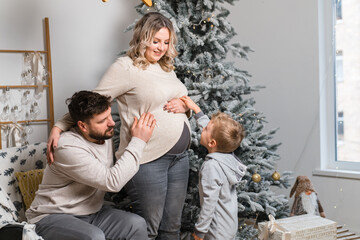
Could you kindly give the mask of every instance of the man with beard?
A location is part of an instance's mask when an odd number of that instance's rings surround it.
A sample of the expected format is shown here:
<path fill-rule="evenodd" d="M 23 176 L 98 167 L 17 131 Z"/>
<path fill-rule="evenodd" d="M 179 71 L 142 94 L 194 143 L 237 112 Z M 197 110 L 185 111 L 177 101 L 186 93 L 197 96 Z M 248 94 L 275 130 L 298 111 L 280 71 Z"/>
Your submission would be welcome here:
<path fill-rule="evenodd" d="M 131 131 L 132 137 L 123 155 L 113 163 L 113 153 L 111 137 L 115 134 L 113 129 L 115 124 L 111 116 L 111 106 L 110 97 L 103 96 L 97 93 L 88 91 L 79 91 L 67 100 L 70 115 L 76 124 L 71 130 L 62 134 L 55 152 L 56 161 L 45 168 L 42 182 L 30 207 L 26 212 L 28 222 L 36 224 L 36 232 L 46 240 L 51 239 L 77 240 L 134 239 L 138 240 L 147 239 L 146 223 L 140 216 L 114 208 L 108 205 L 103 205 L 103 199 L 106 191 L 117 192 L 128 182 L 139 169 L 141 154 L 152 134 L 156 123 L 152 114 L 144 112 L 138 120 L 135 116 Z"/>

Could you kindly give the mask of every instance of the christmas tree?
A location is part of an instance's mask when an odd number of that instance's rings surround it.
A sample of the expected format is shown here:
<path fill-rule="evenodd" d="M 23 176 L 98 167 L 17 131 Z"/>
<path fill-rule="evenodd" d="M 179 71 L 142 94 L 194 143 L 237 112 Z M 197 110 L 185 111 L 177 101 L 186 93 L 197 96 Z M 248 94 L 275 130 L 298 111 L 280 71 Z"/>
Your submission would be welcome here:
<path fill-rule="evenodd" d="M 136 6 L 136 11 L 142 15 L 150 10 L 160 12 L 171 20 L 177 33 L 178 41 L 177 49 L 179 54 L 175 61 L 175 71 L 179 79 L 184 82 L 192 99 L 198 104 L 205 114 L 210 116 L 217 111 L 225 112 L 241 123 L 246 131 L 246 136 L 241 145 L 235 153 L 248 168 L 247 172 L 238 187 L 239 239 L 253 239 L 258 234 L 252 225 L 246 225 L 247 219 L 258 221 L 268 220 L 267 215 L 271 214 L 277 218 L 287 217 L 289 212 L 288 201 L 284 195 L 276 195 L 269 187 L 273 185 L 280 187 L 289 187 L 290 172 L 284 172 L 281 177 L 275 170 L 274 166 L 279 157 L 276 153 L 279 144 L 273 144 L 269 143 L 277 131 L 264 132 L 265 117 L 254 109 L 255 100 L 248 95 L 260 88 L 249 84 L 250 76 L 246 71 L 240 69 L 232 62 L 227 61 L 227 56 L 230 52 L 236 57 L 247 59 L 247 55 L 253 50 L 249 47 L 236 43 L 229 43 L 236 34 L 234 29 L 226 19 L 230 13 L 226 6 L 230 4 L 234 4 L 235 0 L 155 0 L 151 9 L 142 3 Z M 182 226 L 183 238 L 188 238 L 193 231 L 199 211 L 198 178 L 198 171 L 207 153 L 205 148 L 199 145 L 201 131 L 197 127 L 194 119 L 191 119 L 192 135 L 192 142 L 190 152 L 190 174 L 188 192 L 183 214 Z M 135 23 L 126 29 L 131 31 Z"/>

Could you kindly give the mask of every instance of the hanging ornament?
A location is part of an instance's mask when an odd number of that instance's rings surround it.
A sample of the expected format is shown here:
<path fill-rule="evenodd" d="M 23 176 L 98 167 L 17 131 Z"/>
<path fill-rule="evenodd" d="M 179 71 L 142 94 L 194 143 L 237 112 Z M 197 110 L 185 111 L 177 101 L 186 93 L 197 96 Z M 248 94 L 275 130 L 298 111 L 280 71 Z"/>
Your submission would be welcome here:
<path fill-rule="evenodd" d="M 142 0 L 142 1 L 146 6 L 151 7 L 152 5 L 152 0 Z"/>
<path fill-rule="evenodd" d="M 151 7 L 152 5 L 152 0 L 142 0 L 142 1 L 146 6 Z M 109 0 L 102 0 L 103 2 L 107 2 Z"/>
<path fill-rule="evenodd" d="M 261 177 L 260 174 L 256 173 L 252 175 L 252 181 L 256 182 L 257 183 L 261 181 Z"/>
<path fill-rule="evenodd" d="M 276 171 L 272 174 L 272 179 L 276 181 L 280 180 L 280 176 L 281 177 L 279 173 Z"/>

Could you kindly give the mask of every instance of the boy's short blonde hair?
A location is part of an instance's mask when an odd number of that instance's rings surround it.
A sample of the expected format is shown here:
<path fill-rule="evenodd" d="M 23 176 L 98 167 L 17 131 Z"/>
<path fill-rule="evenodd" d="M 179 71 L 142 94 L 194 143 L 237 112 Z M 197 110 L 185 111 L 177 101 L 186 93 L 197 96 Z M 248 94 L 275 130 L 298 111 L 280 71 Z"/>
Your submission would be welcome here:
<path fill-rule="evenodd" d="M 212 137 L 216 140 L 217 144 L 217 151 L 219 152 L 228 153 L 232 152 L 238 148 L 245 135 L 244 129 L 242 125 L 238 122 L 233 119 L 228 115 L 219 111 L 218 113 L 212 115 L 211 120 L 213 124 L 212 133 L 211 132 Z"/>

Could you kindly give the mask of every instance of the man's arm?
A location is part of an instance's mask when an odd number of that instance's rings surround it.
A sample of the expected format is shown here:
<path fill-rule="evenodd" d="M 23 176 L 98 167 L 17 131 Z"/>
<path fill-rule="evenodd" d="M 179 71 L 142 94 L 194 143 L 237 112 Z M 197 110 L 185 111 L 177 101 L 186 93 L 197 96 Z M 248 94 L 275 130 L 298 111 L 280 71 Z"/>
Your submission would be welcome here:
<path fill-rule="evenodd" d="M 55 152 L 56 161 L 49 167 L 59 173 L 76 182 L 96 188 L 105 191 L 118 192 L 132 177 L 138 171 L 143 150 L 146 144 L 143 140 L 133 137 L 122 155 L 111 168 L 109 165 L 109 161 L 111 165 L 112 151 L 111 142 L 107 141 L 106 146 L 104 146 L 104 154 L 101 156 L 95 156 L 92 149 L 83 144 L 72 143 L 67 145 L 61 144 Z"/>
<path fill-rule="evenodd" d="M 111 168 L 109 165 L 112 161 L 113 152 L 110 140 L 107 140 L 103 146 L 93 148 L 90 143 L 80 138 L 71 141 L 71 136 L 68 144 L 62 144 L 55 152 L 57 161 L 53 163 L 53 169 L 61 173 L 74 181 L 102 190 L 116 192 L 120 190 L 132 177 L 138 171 L 141 157 L 147 141 L 150 139 L 156 123 L 152 114 L 143 113 L 138 121 L 135 117 L 134 123 L 131 129 L 132 138 L 121 157 L 116 162 Z M 62 140 L 66 141 L 67 139 Z"/>

